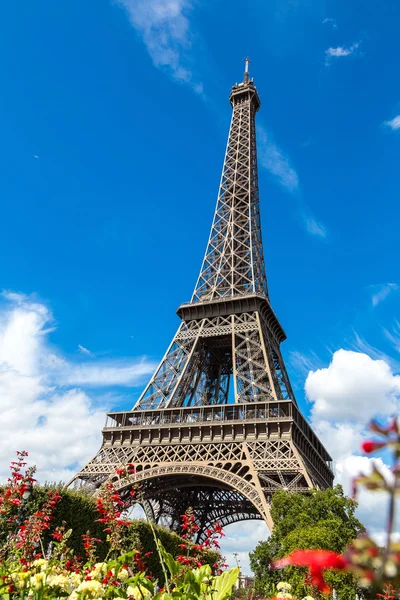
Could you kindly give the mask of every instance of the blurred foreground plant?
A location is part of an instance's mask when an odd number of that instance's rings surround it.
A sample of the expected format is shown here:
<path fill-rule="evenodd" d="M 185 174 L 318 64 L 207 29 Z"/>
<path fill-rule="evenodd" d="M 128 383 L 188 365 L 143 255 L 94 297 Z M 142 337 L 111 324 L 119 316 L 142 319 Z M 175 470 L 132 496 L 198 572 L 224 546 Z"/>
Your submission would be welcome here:
<path fill-rule="evenodd" d="M 286 557 L 274 562 L 273 568 L 278 569 L 290 566 L 307 567 L 311 584 L 324 595 L 330 594 L 331 590 L 325 580 L 325 571 L 332 569 L 352 573 L 357 577 L 360 587 L 369 588 L 369 594 L 374 591 L 378 598 L 400 598 L 399 594 L 393 586 L 400 587 L 400 543 L 393 541 L 393 533 L 396 499 L 400 490 L 400 422 L 399 418 L 393 418 L 386 427 L 382 426 L 375 420 L 370 423 L 369 429 L 375 434 L 373 438 L 363 442 L 362 447 L 363 451 L 368 454 L 384 449 L 391 452 L 392 456 L 391 478 L 387 478 L 375 462 L 371 474 L 361 474 L 354 479 L 354 496 L 361 486 L 373 492 L 386 492 L 389 496 L 389 506 L 386 529 L 386 546 L 382 549 L 367 535 L 361 535 L 348 546 L 342 554 L 324 550 L 298 550 L 293 552 Z"/>

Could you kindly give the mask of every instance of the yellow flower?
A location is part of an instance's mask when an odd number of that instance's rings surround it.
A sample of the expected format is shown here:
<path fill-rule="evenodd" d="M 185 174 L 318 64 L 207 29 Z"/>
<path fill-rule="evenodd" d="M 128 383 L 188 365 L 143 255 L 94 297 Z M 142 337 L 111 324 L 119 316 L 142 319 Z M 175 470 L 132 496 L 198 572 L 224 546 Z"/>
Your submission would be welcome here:
<path fill-rule="evenodd" d="M 128 585 L 127 590 L 127 595 L 128 597 L 132 597 L 136 600 L 143 600 L 143 597 L 147 597 L 145 596 L 148 595 L 148 592 L 144 587 L 140 586 L 133 587 Z"/>
<path fill-rule="evenodd" d="M 31 576 L 31 572 L 29 571 L 23 572 L 25 571 L 18 571 L 20 572 L 14 571 L 16 572 L 11 573 L 11 577 L 15 585 L 21 590 L 25 588 L 27 584 L 27 579 Z"/>
<path fill-rule="evenodd" d="M 126 580 L 129 576 L 127 569 L 123 568 L 118 572 L 118 579 L 120 579 L 122 581 Z"/>
<path fill-rule="evenodd" d="M 45 579 L 45 573 L 42 571 L 30 577 L 30 586 L 31 590 L 36 591 L 40 591 L 43 587 Z"/>
<path fill-rule="evenodd" d="M 276 597 L 279 598 L 287 599 L 289 600 L 293 598 L 293 596 L 289 593 L 283 592 L 279 592 Z"/>
<path fill-rule="evenodd" d="M 47 583 L 48 583 L 50 587 L 57 587 L 66 592 L 70 592 L 72 587 L 71 583 L 67 576 L 60 574 L 58 575 L 51 576 L 47 579 Z"/>
<path fill-rule="evenodd" d="M 74 587 L 78 587 L 81 583 L 82 582 L 81 577 L 79 574 L 75 573 L 70 573 L 69 575 L 69 579 L 71 583 Z"/>
<path fill-rule="evenodd" d="M 90 573 L 91 578 L 101 578 L 102 580 L 103 576 L 107 573 L 107 565 L 104 561 L 100 563 L 95 563 L 94 567 Z"/>
<path fill-rule="evenodd" d="M 42 559 L 38 559 L 33 562 L 33 566 L 38 567 L 40 567 L 42 571 L 46 570 L 48 562 L 46 559 L 40 558 Z"/>
<path fill-rule="evenodd" d="M 89 580 L 87 581 L 83 581 L 78 587 L 76 591 L 81 594 L 82 598 L 101 598 L 104 592 L 104 588 L 100 582 L 96 580 Z"/>
<path fill-rule="evenodd" d="M 285 582 L 279 582 L 277 585 L 277 589 L 280 590 L 290 590 L 292 586 L 289 583 Z"/>

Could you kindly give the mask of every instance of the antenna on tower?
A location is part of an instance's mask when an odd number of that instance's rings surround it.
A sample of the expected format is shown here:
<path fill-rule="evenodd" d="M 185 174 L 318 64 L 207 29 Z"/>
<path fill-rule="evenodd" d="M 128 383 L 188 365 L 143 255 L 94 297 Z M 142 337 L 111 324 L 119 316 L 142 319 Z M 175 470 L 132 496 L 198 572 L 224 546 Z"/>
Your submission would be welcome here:
<path fill-rule="evenodd" d="M 244 60 L 245 64 L 244 79 L 244 83 L 248 83 L 249 79 L 249 68 L 250 58 L 246 57 Z"/>

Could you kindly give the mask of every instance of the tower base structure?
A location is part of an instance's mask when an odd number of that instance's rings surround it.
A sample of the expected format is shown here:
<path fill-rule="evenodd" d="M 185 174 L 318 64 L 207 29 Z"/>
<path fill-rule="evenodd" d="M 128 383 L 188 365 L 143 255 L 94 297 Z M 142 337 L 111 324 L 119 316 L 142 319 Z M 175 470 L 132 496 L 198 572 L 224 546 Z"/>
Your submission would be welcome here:
<path fill-rule="evenodd" d="M 325 488 L 332 485 L 331 458 L 291 400 L 267 402 L 165 409 L 159 410 L 109 413 L 103 432 L 103 445 L 99 452 L 76 476 L 76 484 L 92 487 L 93 491 L 105 481 L 111 480 L 124 497 L 134 486 L 139 490 L 138 497 L 145 505 L 147 514 L 156 522 L 178 531 L 182 515 L 189 506 L 193 508 L 201 539 L 208 528 L 217 522 L 224 526 L 242 520 L 262 518 L 271 529 L 272 525 L 269 507 L 273 491 L 304 492 L 312 488 Z M 134 465 L 136 471 L 119 477 L 115 470 L 130 464 Z"/>

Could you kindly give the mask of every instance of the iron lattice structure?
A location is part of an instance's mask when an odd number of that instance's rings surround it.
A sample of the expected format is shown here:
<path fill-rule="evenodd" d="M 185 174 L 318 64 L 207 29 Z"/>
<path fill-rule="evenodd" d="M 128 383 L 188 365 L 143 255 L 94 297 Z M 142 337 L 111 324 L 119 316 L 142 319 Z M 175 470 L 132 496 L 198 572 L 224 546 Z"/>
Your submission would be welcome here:
<path fill-rule="evenodd" d="M 191 301 L 179 307 L 180 326 L 159 366 L 131 412 L 108 413 L 101 450 L 75 477 L 75 483 L 97 487 L 110 479 L 123 494 L 136 485 L 140 485 L 142 502 L 153 519 L 178 530 L 180 517 L 190 505 L 193 509 L 200 527 L 199 536 L 216 521 L 223 525 L 246 519 L 264 519 L 269 527 L 273 525 L 269 509 L 273 491 L 303 492 L 313 487 L 324 488 L 332 485 L 331 458 L 298 409 L 279 347 L 286 336 L 270 304 L 265 269 L 259 206 L 255 117 L 260 105 L 257 89 L 249 78 L 247 61 L 244 80 L 232 88 L 230 99 L 233 111 L 215 214 L 204 259 Z M 136 465 L 135 473 L 117 477 L 116 470 L 130 463 Z"/>

